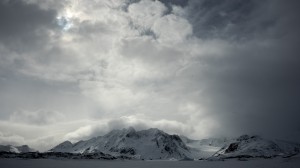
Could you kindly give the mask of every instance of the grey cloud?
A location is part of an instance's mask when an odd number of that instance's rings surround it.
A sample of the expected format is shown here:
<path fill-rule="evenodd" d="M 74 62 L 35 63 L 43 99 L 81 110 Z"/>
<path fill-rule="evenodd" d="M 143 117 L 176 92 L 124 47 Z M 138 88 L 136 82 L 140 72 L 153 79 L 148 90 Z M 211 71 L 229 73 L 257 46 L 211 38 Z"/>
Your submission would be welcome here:
<path fill-rule="evenodd" d="M 24 138 L 18 135 L 6 134 L 5 134 L 0 131 L 0 144 L 5 145 L 23 145 L 25 141 Z"/>
<path fill-rule="evenodd" d="M 28 4 L 33 4 L 38 5 L 41 9 L 46 10 L 55 10 L 57 11 L 63 9 L 65 6 L 70 4 L 70 1 L 66 0 L 59 0 L 61 1 L 53 0 L 25 0 L 27 1 L 23 1 Z"/>
<path fill-rule="evenodd" d="M 183 134 L 198 139 L 210 136 L 237 136 L 244 133 L 257 133 L 277 137 L 293 135 L 292 139 L 300 139 L 298 119 L 300 110 L 298 105 L 300 77 L 299 42 L 298 1 L 231 1 L 197 0 L 181 1 L 99 1 L 95 2 L 79 1 L 70 1 L 69 5 L 62 7 L 53 6 L 52 1 L 43 5 L 42 1 L 31 0 L 32 4 L 18 2 L 16 6 L 25 10 L 30 9 L 31 13 L 44 13 L 32 20 L 21 16 L 13 21 L 6 20 L 7 25 L 18 25 L 16 21 L 21 18 L 28 21 L 21 21 L 20 25 L 30 23 L 29 28 L 7 30 L 0 42 L 0 81 L 1 129 L 24 137 L 26 143 L 30 137 L 32 143 L 41 140 L 42 146 L 49 146 L 46 141 L 57 142 L 62 139 L 78 140 L 103 134 L 112 129 L 133 126 L 139 129 L 157 127 L 171 133 Z M 57 13 L 64 18 L 70 17 L 73 25 L 68 31 L 61 31 L 53 21 Z M 65 122 L 56 122 L 57 117 L 49 121 L 45 117 L 47 113 L 34 110 L 45 109 L 62 113 L 66 118 Z M 17 109 L 27 109 L 35 114 L 21 112 L 17 113 Z M 25 118 L 26 122 L 21 122 L 21 115 Z M 52 133 L 47 137 L 44 133 L 48 131 Z M 49 30 L 52 36 L 46 35 Z M 1 3 L 1 7 L 9 7 Z M 33 43 L 23 43 L 28 40 Z M 20 132 L 20 125 L 24 126 Z"/>
<path fill-rule="evenodd" d="M 20 110 L 15 112 L 10 116 L 10 121 L 13 122 L 22 123 L 42 125 L 46 125 L 55 123 L 63 121 L 65 118 L 66 117 L 62 114 L 56 111 L 39 110 L 33 111 Z"/>
<path fill-rule="evenodd" d="M 184 135 L 193 133 L 193 128 L 182 123 L 174 120 L 160 119 L 155 120 L 151 119 L 146 119 L 140 118 L 137 116 L 125 116 L 127 117 L 123 117 L 110 120 L 107 124 L 108 128 L 108 130 L 119 129 L 131 127 L 133 127 L 138 130 L 140 130 L 152 128 L 156 128 L 161 129 L 171 134 L 175 134 Z"/>
<path fill-rule="evenodd" d="M 190 0 L 158 0 L 161 2 L 169 9 L 166 11 L 165 10 L 165 14 L 169 14 L 171 13 L 173 9 L 172 9 L 174 5 L 180 6 L 183 7 L 187 6 L 187 5 L 189 1 Z M 122 9 L 126 12 L 128 12 L 128 7 L 133 4 L 136 3 L 138 3 L 142 0 L 128 0 L 124 1 L 124 6 L 123 4 Z M 153 1 L 155 0 L 150 0 Z"/>
<path fill-rule="evenodd" d="M 186 7 L 188 5 L 189 1 L 190 0 L 158 0 L 161 2 L 166 6 L 168 10 L 165 11 L 165 14 L 171 14 L 173 11 L 174 6 Z"/>
<path fill-rule="evenodd" d="M 190 134 L 194 132 L 193 128 L 182 123 L 174 120 L 160 119 L 161 120 L 143 118 L 143 116 L 134 115 L 132 116 L 125 116 L 117 118 L 103 119 L 101 120 L 91 121 L 87 124 L 71 132 L 70 132 L 64 136 L 64 139 L 70 140 L 75 142 L 83 139 L 87 139 L 98 136 L 101 136 L 112 130 L 117 129 L 121 129 L 130 127 L 134 127 L 136 130 L 140 130 L 152 128 L 156 128 L 161 129 L 171 134 L 175 134 L 184 135 Z"/>
<path fill-rule="evenodd" d="M 161 63 L 164 64 L 168 62 L 175 62 L 180 58 L 182 53 L 179 51 L 171 47 L 165 46 L 167 47 L 162 47 L 158 44 L 154 42 L 153 42 L 151 38 L 134 38 L 130 39 L 127 39 L 123 41 L 123 45 L 120 52 L 125 56 L 131 58 L 141 59 L 147 64 L 152 64 L 156 63 L 160 64 L 161 67 Z"/>
<path fill-rule="evenodd" d="M 229 0 L 222 1 L 214 0 L 190 0 L 188 6 L 186 7 L 187 11 L 187 16 L 190 21 L 193 25 L 195 35 L 201 38 L 225 38 L 235 40 L 246 40 L 250 37 L 264 35 L 270 32 L 273 26 L 275 25 L 281 13 L 271 13 L 273 6 L 272 1 L 267 1 L 245 0 L 244 1 L 238 0 L 231 1 Z"/>
<path fill-rule="evenodd" d="M 93 103 L 86 99 L 78 92 L 78 88 L 74 83 L 68 82 L 57 82 L 53 81 L 37 80 L 37 78 L 33 78 L 30 76 L 26 76 L 19 74 L 16 70 L 17 66 L 12 68 L 16 71 L 11 72 L 12 70 L 5 72 L 1 71 L 2 80 L 0 80 L 0 101 L 1 109 L 0 116 L 1 120 L 8 120 L 13 113 L 23 109 L 33 112 L 40 112 L 36 109 L 44 109 L 47 111 L 57 111 L 69 117 L 69 119 L 74 117 L 78 117 L 78 115 L 87 115 L 82 113 L 91 111 L 96 107 L 92 105 Z M 72 104 L 69 106 L 64 106 L 67 104 Z"/>
<path fill-rule="evenodd" d="M 132 4 L 140 2 L 142 0 L 128 0 L 124 1 L 122 6 L 121 9 L 126 12 L 128 12 L 128 7 Z"/>
<path fill-rule="evenodd" d="M 160 1 L 166 5 L 168 7 L 173 5 L 177 5 L 183 7 L 187 6 L 189 1 L 190 0 L 158 0 Z"/>
<path fill-rule="evenodd" d="M 262 2 L 252 1 L 200 1 L 191 1 L 188 7 L 191 16 L 190 20 L 194 27 L 194 32 L 198 37 L 203 38 L 206 43 L 216 38 L 221 39 L 231 47 L 221 50 L 216 47 L 215 50 L 219 50 L 223 53 L 219 56 L 205 55 L 197 58 L 193 60 L 193 64 L 185 69 L 181 75 L 186 79 L 178 79 L 180 83 L 185 80 L 190 81 L 190 88 L 185 91 L 193 92 L 201 89 L 201 93 L 196 97 L 191 97 L 191 101 L 195 101 L 198 97 L 198 103 L 204 106 L 208 112 L 207 114 L 216 119 L 223 127 L 212 131 L 218 134 L 234 132 L 238 134 L 250 132 L 262 134 L 275 137 L 283 137 L 296 138 L 294 135 L 298 133 L 297 137 L 299 141 L 299 126 L 298 121 L 300 108 L 297 102 L 300 97 L 300 91 L 299 87 L 300 81 L 300 61 L 299 56 L 300 50 L 296 47 L 299 42 L 299 29 L 299 25 L 296 18 L 299 14 L 296 8 L 298 2 L 294 1 L 286 3 L 279 1 L 274 2 L 266 1 Z M 237 29 L 232 29 L 232 31 L 224 32 L 224 27 L 230 22 L 234 23 Z M 222 11 L 227 12 L 226 16 L 219 15 Z M 220 35 L 215 36 L 212 31 L 218 31 Z M 247 37 L 247 40 L 240 41 L 240 37 Z M 272 28 L 271 35 L 267 32 Z M 232 38 L 236 36 L 239 38 Z"/>
<path fill-rule="evenodd" d="M 22 52 L 30 47 L 39 44 L 37 43 L 45 42 L 44 39 L 48 36 L 44 29 L 55 28 L 56 26 L 55 19 L 56 11 L 52 10 L 43 10 L 38 6 L 34 4 L 28 4 L 23 1 L 13 0 L 6 1 L 0 1 L 0 21 L 1 19 L 0 33 L 1 41 L 4 45 L 9 47 L 16 51 Z"/>
<path fill-rule="evenodd" d="M 299 60 L 296 55 L 285 56 L 290 58 L 283 58 L 275 52 L 267 52 L 261 51 L 251 54 L 250 50 L 258 50 L 259 46 L 254 46 L 249 48 L 249 50 L 243 50 L 239 52 L 229 53 L 222 58 L 212 59 L 208 57 L 201 60 L 202 64 L 206 64 L 205 68 L 196 64 L 187 69 L 182 75 L 192 75 L 195 79 L 187 79 L 192 81 L 192 89 L 202 89 L 198 103 L 206 107 L 209 115 L 211 115 L 223 125 L 223 129 L 213 130 L 217 134 L 222 132 L 226 133 L 235 132 L 238 134 L 250 132 L 270 135 L 275 136 L 284 136 L 285 133 L 299 129 L 297 118 L 299 118 L 299 107 L 297 101 L 299 99 L 300 91 L 298 87 L 300 83 L 299 72 Z M 196 100 L 193 96 L 191 101 Z M 196 90 L 189 90 L 193 92 Z"/>
<path fill-rule="evenodd" d="M 204 109 L 197 119 L 201 123 L 202 118 L 210 118 L 215 121 L 217 126 L 210 129 L 211 134 L 216 136 L 221 135 L 236 135 L 247 133 L 261 134 L 269 136 L 295 139 L 300 140 L 298 119 L 300 110 L 297 102 L 300 95 L 299 89 L 300 79 L 300 60 L 298 56 L 300 52 L 298 47 L 299 41 L 299 26 L 297 17 L 299 13 L 296 8 L 298 1 L 287 3 L 280 1 L 266 1 L 262 2 L 256 1 L 190 1 L 185 9 L 188 14 L 187 18 L 193 26 L 194 35 L 200 38 L 198 45 L 200 54 L 191 57 L 183 56 L 185 52 L 178 47 L 167 53 L 155 52 L 160 50 L 151 48 L 154 43 L 143 45 L 143 40 L 136 39 L 137 44 L 124 42 L 126 47 L 122 48 L 124 55 L 136 58 L 157 67 L 158 72 L 170 74 L 160 79 L 156 78 L 148 79 L 146 83 L 140 82 L 143 87 L 151 84 L 152 89 L 158 91 L 160 96 L 167 97 L 177 103 L 175 109 L 171 112 L 161 106 L 156 110 L 161 110 L 170 115 L 179 117 L 178 104 L 187 102 L 195 103 Z M 183 67 L 177 62 L 181 59 L 186 59 L 187 63 Z M 177 68 L 181 68 L 176 75 L 172 75 Z M 162 59 L 168 57 L 172 58 L 169 62 Z M 175 68 L 168 69 L 168 63 Z M 207 52 L 209 46 L 213 52 Z M 197 111 L 195 113 L 190 116 L 197 116 Z M 232 23 L 232 27 L 225 27 Z M 179 49 L 175 55 L 174 52 Z M 197 128 L 200 130 L 205 128 Z M 178 119 L 183 121 L 183 118 Z"/>
<path fill-rule="evenodd" d="M 1 74 L 0 72 L 1 77 L 14 78 L 17 76 L 21 76 L 19 72 L 29 67 L 33 62 L 33 60 L 42 62 L 45 58 L 49 59 L 49 53 L 55 53 L 51 55 L 59 54 L 59 49 L 52 44 L 49 43 L 50 39 L 50 31 L 54 34 L 53 32 L 58 31 L 58 27 L 55 22 L 57 11 L 53 9 L 41 9 L 41 7 L 36 4 L 23 1 L 13 0 L 0 1 L 0 18 L 1 22 L 0 31 L 0 66 Z M 51 51 L 48 53 L 49 49 Z"/>
<path fill-rule="evenodd" d="M 189 102 L 197 104 L 204 109 L 198 119 L 201 123 L 201 117 L 212 118 L 218 125 L 209 131 L 214 135 L 235 135 L 246 133 L 257 133 L 275 137 L 286 137 L 300 139 L 297 122 L 299 107 L 297 101 L 299 97 L 299 71 L 300 60 L 298 56 L 300 50 L 296 47 L 299 42 L 299 26 L 296 22 L 298 14 L 296 7 L 298 2 L 286 3 L 279 1 L 274 2 L 268 1 L 261 2 L 257 1 L 189 1 L 188 6 L 184 7 L 187 13 L 187 18 L 193 26 L 194 35 L 200 38 L 198 44 L 200 55 L 184 56 L 185 51 L 180 47 L 174 47 L 171 52 L 164 53 L 152 47 L 154 43 L 150 39 L 145 46 L 142 39 L 134 39 L 138 43 L 125 42 L 121 52 L 126 56 L 140 60 L 145 64 L 149 64 L 154 67 L 158 65 L 156 70 L 170 75 L 158 79 L 156 74 L 153 79 L 145 77 L 147 83 L 138 80 L 135 82 L 140 83 L 142 87 L 149 86 L 154 90 L 159 91 L 159 96 L 167 97 L 174 102 L 180 103 Z M 172 112 L 162 106 L 154 111 L 160 110 L 179 119 L 180 113 L 176 104 Z M 186 59 L 187 63 L 182 67 L 178 62 Z M 173 75 L 177 68 L 181 68 L 177 75 Z M 209 46 L 213 52 L 205 53 Z M 162 58 L 173 58 L 167 61 Z M 154 74 L 155 69 L 147 76 Z M 196 112 L 190 116 L 198 116 Z M 233 27 L 226 27 L 231 23 Z M 294 133 L 299 135 L 293 137 Z M 170 64 L 172 68 L 167 68 Z M 152 115 L 157 114 L 153 111 Z"/>

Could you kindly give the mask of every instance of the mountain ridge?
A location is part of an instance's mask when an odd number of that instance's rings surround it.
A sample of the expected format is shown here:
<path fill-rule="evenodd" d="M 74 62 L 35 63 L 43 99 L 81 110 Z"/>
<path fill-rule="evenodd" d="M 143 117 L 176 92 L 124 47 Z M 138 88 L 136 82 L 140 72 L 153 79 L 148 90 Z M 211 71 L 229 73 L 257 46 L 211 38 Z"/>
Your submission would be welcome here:
<path fill-rule="evenodd" d="M 43 158 L 54 157 L 58 158 L 99 159 L 111 160 L 120 159 L 158 160 L 220 160 L 234 158 L 257 158 L 290 157 L 300 153 L 300 144 L 298 143 L 275 139 L 276 140 L 266 139 L 260 136 L 243 135 L 236 138 L 210 138 L 199 140 L 193 140 L 183 136 L 169 134 L 156 128 L 152 128 L 145 130 L 136 131 L 133 127 L 131 127 L 118 130 L 113 130 L 102 136 L 98 136 L 87 140 L 81 140 L 75 143 L 69 141 L 65 141 L 52 148 L 46 152 L 41 153 L 37 152 L 26 145 L 16 147 L 11 145 L 0 145 L 0 157 L 8 156 L 26 158 Z"/>
<path fill-rule="evenodd" d="M 181 138 L 177 135 L 170 135 L 160 130 L 155 128 L 151 128 L 146 130 L 137 131 L 131 127 L 127 129 L 117 130 L 113 130 L 106 134 L 102 136 L 95 137 L 85 141 L 80 141 L 76 143 L 72 144 L 70 141 L 66 141 L 49 150 L 55 152 L 82 153 L 94 153 L 101 152 L 113 155 L 124 155 L 129 156 L 140 159 L 180 159 L 193 158 L 192 153 L 189 151 L 187 146 L 182 142 Z"/>
<path fill-rule="evenodd" d="M 299 154 L 300 150 L 300 144 L 282 140 L 273 140 L 265 139 L 260 136 L 255 136 L 243 135 L 230 142 L 232 143 L 227 144 L 210 157 L 209 159 L 216 159 L 239 158 L 270 158 L 278 156 L 287 157 L 294 155 Z"/>
<path fill-rule="evenodd" d="M 259 136 L 255 136 L 243 135 L 237 138 L 211 138 L 199 140 L 193 140 L 184 136 L 172 135 L 166 133 L 156 128 L 149 128 L 151 129 L 136 131 L 134 128 L 130 127 L 127 129 L 113 130 L 102 136 L 95 137 L 85 141 L 80 141 L 73 144 L 69 141 L 64 142 L 51 149 L 50 151 L 55 152 L 81 153 L 86 154 L 101 152 L 115 156 L 123 155 L 137 159 L 166 159 L 187 160 L 210 159 L 237 158 L 245 156 L 250 157 L 266 157 L 264 158 L 279 156 L 287 156 L 291 154 L 299 153 L 300 149 L 300 145 L 296 143 L 292 143 L 287 141 L 265 139 Z M 232 150 L 236 148 L 239 150 Z"/>

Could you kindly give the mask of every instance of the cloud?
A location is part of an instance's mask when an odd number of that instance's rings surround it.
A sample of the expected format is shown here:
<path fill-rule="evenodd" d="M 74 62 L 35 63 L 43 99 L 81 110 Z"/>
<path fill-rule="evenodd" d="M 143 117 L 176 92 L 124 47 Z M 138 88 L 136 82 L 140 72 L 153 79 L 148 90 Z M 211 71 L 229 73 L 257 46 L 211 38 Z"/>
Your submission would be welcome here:
<path fill-rule="evenodd" d="M 268 32 L 276 24 L 277 18 L 278 13 L 273 13 L 272 8 L 270 1 L 266 1 L 260 2 L 251 0 L 243 1 L 223 1 L 221 2 L 213 0 L 214 1 L 204 0 L 199 1 L 195 0 L 190 0 L 186 8 L 187 17 L 189 21 L 193 24 L 194 34 L 199 37 L 204 39 L 207 38 L 225 38 L 229 40 L 246 40 L 255 36 L 259 38 L 260 35 L 265 35 L 268 33 L 261 33 L 264 32 Z"/>
<path fill-rule="evenodd" d="M 26 144 L 32 147 L 41 151 L 46 151 L 60 143 L 64 141 L 69 140 L 73 142 L 90 139 L 90 138 L 104 135 L 110 131 L 116 129 L 121 129 L 130 127 L 134 127 L 135 129 L 140 130 L 151 128 L 158 128 L 163 130 L 171 134 L 190 135 L 195 132 L 194 127 L 185 124 L 174 120 L 160 119 L 161 120 L 147 118 L 147 116 L 137 115 L 130 116 L 124 116 L 117 118 L 109 118 L 93 120 L 81 120 L 65 122 L 59 122 L 55 124 L 34 125 L 31 123 L 20 123 L 0 121 L 0 144 L 8 144 L 19 145 Z"/>
<path fill-rule="evenodd" d="M 97 136 L 101 136 L 112 130 L 117 129 L 121 129 L 130 127 L 134 127 L 135 129 L 140 130 L 152 128 L 158 128 L 163 130 L 171 134 L 176 134 L 183 135 L 192 134 L 194 131 L 193 127 L 187 125 L 174 120 L 170 120 L 164 119 L 158 120 L 148 119 L 143 116 L 135 115 L 131 115 L 133 116 L 123 116 L 119 118 L 115 118 L 90 121 L 87 125 L 82 126 L 75 130 L 66 134 L 64 138 L 65 139 L 70 140 L 74 142 L 85 139 L 88 139 Z"/>
<path fill-rule="evenodd" d="M 35 16 L 31 18 L 14 14 L 11 20 L 3 19 L 7 26 L 0 34 L 1 38 L 0 43 L 0 100 L 1 109 L 0 118 L 4 121 L 2 131 L 9 127 L 9 132 L 23 137 L 27 140 L 29 135 L 45 142 L 49 139 L 53 142 L 68 139 L 76 140 L 102 134 L 112 129 L 133 126 L 140 128 L 157 127 L 172 133 L 185 133 L 196 139 L 212 136 L 235 136 L 246 133 L 256 133 L 277 137 L 293 135 L 291 139 L 299 139 L 298 113 L 299 81 L 299 31 L 297 2 L 265 1 L 223 1 L 207 0 L 171 1 L 167 0 L 155 1 L 140 0 L 134 1 L 65 1 L 57 4 L 53 1 L 41 1 L 31 0 L 27 2 L 1 3 L 1 12 L 6 12 L 4 16 L 11 13 L 12 9 L 18 9 Z M 16 130 L 20 125 L 24 126 L 24 130 L 28 135 Z M 43 133 L 50 129 L 56 130 L 48 136 Z M 35 133 L 28 133 L 25 129 L 33 129 Z M 59 26 L 59 21 L 68 21 Z M 65 116 L 64 120 L 59 121 L 61 115 Z M 67 24 L 73 25 L 63 30 Z M 26 111 L 18 111 L 18 109 L 29 109 Z M 8 27 L 18 26 L 13 30 Z M 42 111 L 34 109 L 47 109 Z"/>
<path fill-rule="evenodd" d="M 25 142 L 23 137 L 16 135 L 9 134 L 5 134 L 1 132 L 0 133 L 0 144 L 5 145 L 23 145 L 24 143 Z"/>
<path fill-rule="evenodd" d="M 294 15 L 296 10 L 291 8 L 293 3 L 284 5 L 278 1 L 271 6 L 268 2 L 264 2 L 261 6 L 268 6 L 267 10 L 262 11 L 261 7 L 256 2 L 248 1 L 244 3 L 240 3 L 236 1 L 230 2 L 217 3 L 205 1 L 199 2 L 191 1 L 192 4 L 186 8 L 191 12 L 196 12 L 192 8 L 198 9 L 204 8 L 204 10 L 197 10 L 205 13 L 193 15 L 194 19 L 200 22 L 192 21 L 195 33 L 199 37 L 205 39 L 204 43 L 220 53 L 220 56 L 215 57 L 216 54 L 210 55 L 205 54 L 193 61 L 194 64 L 186 68 L 181 72 L 181 76 L 189 76 L 193 75 L 194 78 L 189 78 L 191 86 L 198 85 L 202 90 L 202 94 L 198 98 L 205 97 L 211 102 L 207 103 L 199 102 L 213 118 L 217 120 L 224 127 L 213 131 L 220 132 L 257 132 L 264 134 L 275 136 L 282 136 L 291 130 L 297 131 L 296 120 L 293 119 L 298 116 L 299 109 L 295 101 L 299 92 L 296 86 L 299 82 L 298 66 L 300 62 L 297 56 L 299 50 L 294 47 L 296 45 L 294 37 L 299 35 L 299 31 L 295 30 L 299 25 L 295 24 Z M 229 24 L 224 22 L 234 22 L 237 31 L 231 31 L 224 32 L 224 25 L 219 26 L 214 24 Z M 221 36 L 210 35 L 209 28 L 205 28 L 208 24 L 202 23 L 203 19 L 211 22 L 215 32 L 220 32 Z M 216 11 L 225 11 L 230 10 L 229 19 L 233 19 L 237 17 L 235 20 L 225 20 L 219 21 L 218 19 L 223 17 Z M 213 43 L 209 43 L 212 39 L 222 39 L 223 43 L 217 46 Z M 239 38 L 247 37 L 246 41 L 228 39 L 236 36 Z M 263 17 L 255 17 L 262 12 Z M 290 27 L 292 31 L 285 31 L 287 27 Z M 287 8 L 294 12 L 287 12 Z M 287 26 L 283 22 L 292 24 Z M 280 125 L 281 121 L 286 124 Z"/>
<path fill-rule="evenodd" d="M 83 120 L 78 120 L 76 121 L 62 122 L 54 124 L 36 125 L 29 123 L 19 123 L 7 121 L 0 121 L 0 144 L 11 144 L 22 145 L 26 144 L 35 149 L 40 151 L 44 151 L 48 150 L 54 146 L 66 140 L 65 135 L 71 132 L 80 127 L 87 125 L 91 121 Z"/>
<path fill-rule="evenodd" d="M 24 123 L 30 124 L 45 125 L 63 121 L 65 119 L 64 115 L 56 111 L 39 110 L 33 111 L 20 110 L 15 112 L 10 116 L 10 120 L 11 122 Z"/>
<path fill-rule="evenodd" d="M 0 13 L 1 27 L 0 36 L 1 38 L 0 43 L 11 49 L 16 52 L 24 52 L 24 50 L 30 51 L 31 48 L 40 43 L 45 43 L 47 39 L 47 29 L 55 28 L 54 19 L 56 15 L 56 11 L 52 10 L 44 10 L 40 8 L 34 4 L 28 4 L 23 1 L 10 0 L 6 1 L 1 1 L 0 6 Z M 31 43 L 26 43 L 29 39 Z"/>
<path fill-rule="evenodd" d="M 181 42 L 185 41 L 186 38 L 192 34 L 192 28 L 188 21 L 180 17 L 173 14 L 171 14 L 157 20 L 153 26 L 153 31 L 156 35 L 157 36 L 159 41 L 163 41 L 166 43 L 172 44 L 177 42 Z"/>

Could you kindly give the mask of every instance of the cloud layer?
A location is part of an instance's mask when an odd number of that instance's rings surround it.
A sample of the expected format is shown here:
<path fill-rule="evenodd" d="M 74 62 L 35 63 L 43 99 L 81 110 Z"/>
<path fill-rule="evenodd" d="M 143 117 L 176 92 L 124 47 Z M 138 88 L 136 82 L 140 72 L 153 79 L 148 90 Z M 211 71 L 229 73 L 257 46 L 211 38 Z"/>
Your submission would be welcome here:
<path fill-rule="evenodd" d="M 171 133 L 184 134 L 193 138 L 203 138 L 211 136 L 234 136 L 245 133 L 261 134 L 274 137 L 290 139 L 300 141 L 300 128 L 297 120 L 300 108 L 298 104 L 300 77 L 299 41 L 298 2 L 240 0 L 228 1 L 203 0 L 175 1 L 163 0 L 159 1 L 139 0 L 71 1 L 67 0 L 56 3 L 52 1 L 19 1 L 9 0 L 0 2 L 1 21 L 0 36 L 0 103 L 1 107 L 0 120 L 0 143 L 14 142 L 33 144 L 37 148 L 44 150 L 62 140 L 68 139 L 74 141 L 104 134 L 111 129 L 133 126 L 139 129 L 157 127 Z"/>

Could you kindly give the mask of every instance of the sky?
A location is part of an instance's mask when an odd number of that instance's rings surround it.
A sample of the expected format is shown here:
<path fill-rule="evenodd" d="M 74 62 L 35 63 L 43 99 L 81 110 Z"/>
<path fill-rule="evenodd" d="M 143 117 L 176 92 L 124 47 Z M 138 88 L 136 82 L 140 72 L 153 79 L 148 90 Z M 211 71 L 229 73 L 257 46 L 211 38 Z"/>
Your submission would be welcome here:
<path fill-rule="evenodd" d="M 194 139 L 201 139 L 211 137 L 233 137 L 245 134 L 255 134 L 273 138 L 285 139 L 300 142 L 300 39 L 299 0 L 222 0 L 61 0 L 1 0 L 0 5 L 0 144 L 22 145 L 26 144 L 43 152 L 66 140 L 74 142 L 106 134 L 109 130 L 125 128 L 131 126 L 138 130 L 150 128 L 159 128 L 168 133 L 184 135 Z"/>

